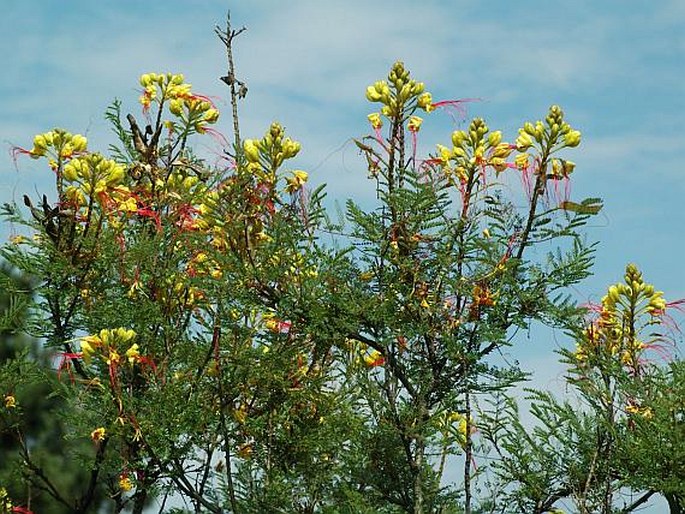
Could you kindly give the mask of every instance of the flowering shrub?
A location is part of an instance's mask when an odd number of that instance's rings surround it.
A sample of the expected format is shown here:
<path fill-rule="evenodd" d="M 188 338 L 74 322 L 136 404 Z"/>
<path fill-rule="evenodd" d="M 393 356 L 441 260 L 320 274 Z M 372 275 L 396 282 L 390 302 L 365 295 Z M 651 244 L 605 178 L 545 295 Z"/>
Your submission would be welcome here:
<path fill-rule="evenodd" d="M 571 201 L 569 185 L 576 166 L 566 156 L 582 139 L 559 106 L 552 106 L 543 120 L 524 122 L 511 142 L 479 117 L 448 134 L 432 155 L 419 156 L 420 130 L 444 109 L 461 108 L 464 100 L 437 100 L 397 61 L 385 79 L 368 86 L 365 97 L 379 108 L 368 116 L 371 133 L 355 141 L 379 196 L 376 208 L 365 210 L 349 200 L 346 228 L 329 223 L 321 204 L 324 189 L 308 189 L 308 172 L 289 165 L 302 149 L 279 122 L 272 123 L 261 138 L 241 139 L 236 126 L 233 149 L 214 127 L 220 115 L 211 99 L 194 91 L 181 74 L 149 73 L 140 76 L 143 129 L 133 114 L 122 120 L 119 101 L 106 112 L 120 140 L 106 155 L 91 150 L 85 137 L 58 129 L 36 136 L 32 149 L 17 149 L 17 154 L 45 160 L 55 179 L 54 199 L 24 197 L 25 212 L 14 204 L 5 207 L 6 218 L 25 225 L 31 234 L 2 246 L 3 258 L 38 278 L 35 331 L 57 355 L 58 393 L 66 402 L 61 414 L 69 423 L 68 444 L 88 443 L 77 452 L 90 478 L 76 494 L 62 492 L 34 459 L 18 423 L 11 418 L 22 414 L 14 393 L 26 380 L 16 367 L 3 372 L 13 386 L 3 390 L 2 428 L 17 437 L 28 483 L 73 512 L 93 512 L 96 492 L 109 500 L 113 512 L 141 512 L 153 497 L 179 496 L 198 512 L 339 512 L 342 505 L 350 512 L 471 512 L 482 451 L 491 428 L 479 409 L 485 395 L 506 390 L 524 377 L 519 367 L 502 365 L 494 357 L 535 320 L 572 331 L 582 320 L 582 311 L 567 297 L 567 288 L 588 276 L 593 251 L 578 231 L 602 207 L 598 199 Z M 649 320 L 658 319 L 666 304 L 631 268 L 626 284 L 611 290 L 573 357 L 577 372 L 584 373 L 605 355 L 637 375 L 644 350 L 655 341 L 639 341 L 623 331 L 623 307 Z M 220 146 L 221 159 L 212 164 L 192 152 L 193 140 L 209 136 Z M 633 397 L 622 406 L 627 416 L 648 418 L 646 406 Z M 463 482 L 447 482 L 445 469 L 455 458 L 463 461 Z M 339 247 L 322 243 L 323 231 L 339 236 Z"/>

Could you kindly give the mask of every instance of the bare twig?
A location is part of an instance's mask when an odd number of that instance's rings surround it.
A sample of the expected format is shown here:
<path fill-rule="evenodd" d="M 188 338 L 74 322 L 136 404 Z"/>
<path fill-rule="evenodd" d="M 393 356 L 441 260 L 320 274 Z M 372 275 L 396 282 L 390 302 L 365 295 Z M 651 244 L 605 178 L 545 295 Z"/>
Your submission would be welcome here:
<path fill-rule="evenodd" d="M 230 91 L 233 121 L 234 141 L 236 151 L 240 150 L 240 137 L 238 111 L 237 107 L 238 103 L 238 99 L 244 98 L 247 93 L 247 87 L 245 83 L 236 78 L 232 47 L 234 39 L 239 35 L 246 30 L 246 27 L 236 30 L 231 29 L 230 10 L 227 14 L 225 30 L 216 25 L 215 32 L 226 48 L 227 62 L 227 74 L 219 78 L 229 87 Z"/>

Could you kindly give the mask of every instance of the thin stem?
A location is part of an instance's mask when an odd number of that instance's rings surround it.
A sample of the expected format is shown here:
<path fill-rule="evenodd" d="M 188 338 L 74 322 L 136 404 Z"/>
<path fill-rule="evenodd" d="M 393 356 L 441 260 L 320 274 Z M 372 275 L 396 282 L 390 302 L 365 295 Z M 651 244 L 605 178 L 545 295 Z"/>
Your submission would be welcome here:
<path fill-rule="evenodd" d="M 244 83 L 236 79 L 232 47 L 233 41 L 236 37 L 246 30 L 246 27 L 236 30 L 232 30 L 230 16 L 230 10 L 227 15 L 225 32 L 217 26 L 214 31 L 223 43 L 226 49 L 227 65 L 227 75 L 220 79 L 227 84 L 230 90 L 233 122 L 234 142 L 236 150 L 238 152 L 241 146 L 239 125 L 238 108 L 238 99 L 244 97 L 247 92 L 247 88 Z"/>

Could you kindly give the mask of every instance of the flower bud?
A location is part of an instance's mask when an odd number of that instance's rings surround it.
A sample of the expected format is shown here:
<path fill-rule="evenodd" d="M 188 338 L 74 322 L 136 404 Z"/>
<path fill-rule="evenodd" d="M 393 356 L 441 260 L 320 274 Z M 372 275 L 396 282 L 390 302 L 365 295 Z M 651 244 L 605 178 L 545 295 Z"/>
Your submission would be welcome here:
<path fill-rule="evenodd" d="M 532 138 L 525 129 L 519 129 L 519 135 L 516 140 L 515 144 L 518 151 L 524 151 L 528 149 L 532 146 L 533 142 Z"/>
<path fill-rule="evenodd" d="M 506 158 L 513 152 L 514 148 L 509 144 L 504 142 L 498 144 L 495 148 L 493 152 L 493 157 L 502 158 Z"/>
<path fill-rule="evenodd" d="M 77 134 L 72 137 L 72 142 L 71 142 L 74 152 L 82 152 L 86 150 L 87 146 L 87 138 L 80 134 Z"/>
<path fill-rule="evenodd" d="M 570 147 L 576 147 L 580 144 L 581 140 L 581 135 L 580 131 L 575 130 L 571 130 L 571 131 L 564 135 L 564 142 L 565 146 Z"/>
<path fill-rule="evenodd" d="M 491 147 L 497 147 L 500 143 L 502 139 L 502 135 L 501 131 L 495 131 L 491 133 L 490 134 L 488 138 L 488 145 Z"/>
<path fill-rule="evenodd" d="M 376 102 L 381 100 L 381 94 L 372 86 L 368 86 L 366 92 L 366 99 L 372 102 Z"/>
<path fill-rule="evenodd" d="M 468 138 L 467 134 L 462 130 L 457 130 L 452 133 L 452 142 L 455 146 L 459 147 L 463 146 L 463 144 Z"/>
<path fill-rule="evenodd" d="M 259 151 L 256 145 L 254 140 L 250 139 L 246 139 L 243 143 L 243 147 L 245 154 L 246 158 L 248 162 L 255 163 L 259 161 Z"/>

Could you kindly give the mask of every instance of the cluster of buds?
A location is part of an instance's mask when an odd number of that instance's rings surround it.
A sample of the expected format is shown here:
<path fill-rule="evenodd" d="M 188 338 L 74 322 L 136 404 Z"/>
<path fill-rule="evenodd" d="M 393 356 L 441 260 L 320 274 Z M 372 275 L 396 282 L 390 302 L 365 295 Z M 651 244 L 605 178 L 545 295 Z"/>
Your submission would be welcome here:
<path fill-rule="evenodd" d="M 489 128 L 481 118 L 475 118 L 470 124 L 467 131 L 461 130 L 454 131 L 451 138 L 453 145 L 452 149 L 441 145 L 437 145 L 438 153 L 438 159 L 448 177 L 454 174 L 461 181 L 467 180 L 470 172 L 490 165 L 498 174 L 511 166 L 506 160 L 514 150 L 513 145 L 502 141 L 502 133 L 498 131 L 489 132 Z"/>
<path fill-rule="evenodd" d="M 556 105 L 551 106 L 545 119 L 545 123 L 538 121 L 534 124 L 530 122 L 526 122 L 523 127 L 519 129 L 519 133 L 516 143 L 516 148 L 522 152 L 527 150 L 536 142 L 541 145 L 546 142 L 551 146 L 555 145 L 572 148 L 578 146 L 581 141 L 581 132 L 573 129 L 564 119 L 564 114 L 562 109 Z"/>
<path fill-rule="evenodd" d="M 124 347 L 128 346 L 123 355 L 131 365 L 140 361 L 139 345 L 135 343 L 128 345 L 137 336 L 134 330 L 122 328 L 114 329 L 103 329 L 96 335 L 86 336 L 80 339 L 80 344 L 83 361 L 89 364 L 94 357 L 100 357 L 107 365 L 112 366 L 119 364 L 122 359 L 121 351 Z"/>
<path fill-rule="evenodd" d="M 247 163 L 247 170 L 256 176 L 259 180 L 273 186 L 277 179 L 276 173 L 285 160 L 295 157 L 299 152 L 301 147 L 300 143 L 285 136 L 285 129 L 278 123 L 274 122 L 261 140 L 247 139 L 243 142 L 244 153 Z M 291 193 L 301 189 L 308 179 L 308 174 L 301 170 L 296 170 L 286 180 L 285 191 Z"/>
<path fill-rule="evenodd" d="M 624 275 L 624 281 L 610 286 L 606 295 L 602 298 L 598 318 L 585 330 L 583 340 L 577 343 L 576 360 L 583 362 L 600 353 L 609 357 L 618 357 L 623 365 L 637 369 L 640 355 L 650 345 L 638 339 L 638 324 L 641 316 L 648 314 L 649 318 L 643 325 L 660 324 L 660 318 L 667 306 L 661 291 L 656 291 L 653 285 L 645 282 L 639 269 L 633 264 L 629 264 Z"/>
<path fill-rule="evenodd" d="M 250 171 L 260 171 L 264 169 L 274 171 L 281 166 L 284 161 L 297 155 L 301 147 L 300 143 L 293 140 L 285 136 L 285 130 L 278 122 L 274 122 L 261 140 L 246 139 L 243 144 L 243 147 Z"/>
<path fill-rule="evenodd" d="M 196 133 L 205 133 L 207 125 L 216 123 L 219 117 L 219 112 L 207 97 L 193 93 L 191 84 L 185 83 L 183 74 L 167 74 L 147 73 L 140 76 L 140 84 L 144 89 L 139 101 L 147 111 L 154 101 L 160 104 L 169 100 L 169 109 L 172 114 L 181 119 L 185 127 L 192 127 Z M 171 122 L 167 125 L 173 130 L 175 125 Z"/>
<path fill-rule="evenodd" d="M 608 309 L 615 310 L 618 304 L 625 306 L 638 306 L 639 303 L 646 304 L 642 307 L 650 316 L 659 316 L 663 313 L 667 305 L 663 297 L 663 291 L 656 291 L 653 285 L 645 282 L 639 269 L 633 264 L 629 264 L 626 268 L 623 283 L 618 283 L 610 287 L 607 293 L 602 300 L 602 304 L 607 306 Z"/>
<path fill-rule="evenodd" d="M 519 129 L 517 138 L 515 142 L 515 148 L 520 152 L 515 159 L 515 166 L 522 171 L 528 168 L 531 156 L 526 152 L 536 144 L 541 150 L 545 147 L 548 153 L 565 147 L 572 148 L 578 146 L 581 141 L 581 132 L 573 129 L 564 119 L 564 113 L 558 105 L 552 105 L 549 110 L 544 122 L 539 120 L 534 123 L 527 122 Z M 553 180 L 567 179 L 575 167 L 575 163 L 567 160 L 555 158 L 551 160 L 551 172 L 547 174 L 546 178 Z"/>
<path fill-rule="evenodd" d="M 380 113 L 372 113 L 368 117 L 373 129 L 380 129 L 382 125 L 381 114 L 387 118 L 393 118 L 405 112 L 413 112 L 417 107 L 429 113 L 435 108 L 433 104 L 431 94 L 425 91 L 425 85 L 410 78 L 410 74 L 402 62 L 397 61 L 393 66 L 388 76 L 388 81 L 381 80 L 367 87 L 366 98 L 372 102 L 377 102 L 382 104 Z M 418 130 L 420 123 L 415 119 L 409 128 L 414 132 Z"/>
<path fill-rule="evenodd" d="M 68 160 L 73 156 L 85 152 L 87 148 L 87 140 L 83 135 L 77 134 L 72 134 L 62 129 L 57 128 L 43 134 L 35 135 L 33 142 L 33 148 L 28 152 L 31 157 L 35 159 L 42 157 L 49 157 L 52 169 L 56 168 L 56 162 L 60 160 Z"/>
<path fill-rule="evenodd" d="M 63 172 L 64 179 L 72 184 L 65 189 L 66 198 L 74 204 L 80 206 L 86 205 L 88 197 L 99 199 L 103 193 L 110 192 L 116 188 L 120 194 L 128 191 L 120 186 L 125 176 L 125 170 L 123 166 L 97 153 L 93 153 L 78 157 L 69 161 L 65 166 Z M 122 207 L 127 210 L 136 210 L 135 201 Z"/>

